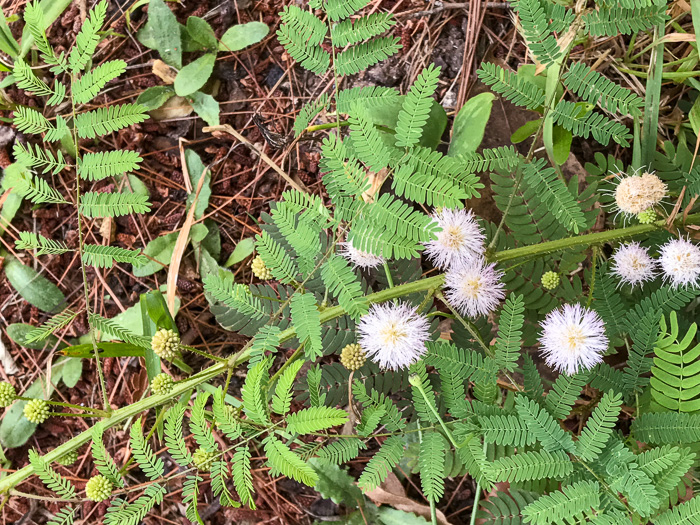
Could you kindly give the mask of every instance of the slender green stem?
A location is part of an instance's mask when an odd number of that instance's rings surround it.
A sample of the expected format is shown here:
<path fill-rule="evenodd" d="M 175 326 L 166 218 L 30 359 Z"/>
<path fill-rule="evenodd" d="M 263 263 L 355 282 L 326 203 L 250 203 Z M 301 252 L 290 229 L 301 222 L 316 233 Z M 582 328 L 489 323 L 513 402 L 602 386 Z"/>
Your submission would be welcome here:
<path fill-rule="evenodd" d="M 424 399 L 426 404 L 440 424 L 442 428 L 452 445 L 456 448 L 460 448 L 447 426 L 434 407 L 434 401 L 429 400 L 428 396 L 424 390 L 419 377 L 417 376 L 411 376 L 409 379 L 410 384 L 418 390 Z"/>
<path fill-rule="evenodd" d="M 284 371 L 289 366 L 301 356 L 303 352 L 303 345 L 297 348 L 290 358 L 286 360 L 283 364 L 277 371 L 270 379 L 267 386 L 271 386 L 281 375 Z"/>
<path fill-rule="evenodd" d="M 481 494 L 481 481 L 478 479 L 477 483 L 471 515 L 470 521 L 470 525 L 475 525 L 476 517 Z M 487 443 L 484 441 L 483 448 L 485 454 L 487 447 Z"/>
<path fill-rule="evenodd" d="M 184 345 L 180 345 L 180 347 L 191 352 L 212 360 L 216 362 L 227 362 L 228 359 L 217 356 L 208 353 L 191 346 Z"/>
<path fill-rule="evenodd" d="M 81 195 L 79 170 L 77 168 L 75 173 L 76 197 L 76 208 L 78 239 L 78 250 L 82 277 L 85 302 L 85 308 L 89 319 L 91 310 L 90 305 L 89 282 L 87 278 L 86 267 L 83 256 L 84 242 L 84 238 L 82 224 L 82 217 L 80 209 L 80 199 Z M 111 409 L 107 394 L 106 385 L 100 359 L 96 336 L 94 330 L 90 324 L 89 331 L 95 359 L 95 363 L 102 397 L 104 410 L 110 413 Z M 73 122 L 73 140 L 75 147 L 76 160 L 76 165 L 79 165 L 80 151 L 80 147 L 78 139 L 76 120 L 76 109 L 73 95 L 74 77 L 71 73 L 70 77 L 71 87 L 71 103 Z"/>
<path fill-rule="evenodd" d="M 385 260 L 383 264 L 384 271 L 387 279 L 388 287 L 393 289 L 394 285 L 393 278 L 392 278 L 390 269 L 386 260 Z"/>

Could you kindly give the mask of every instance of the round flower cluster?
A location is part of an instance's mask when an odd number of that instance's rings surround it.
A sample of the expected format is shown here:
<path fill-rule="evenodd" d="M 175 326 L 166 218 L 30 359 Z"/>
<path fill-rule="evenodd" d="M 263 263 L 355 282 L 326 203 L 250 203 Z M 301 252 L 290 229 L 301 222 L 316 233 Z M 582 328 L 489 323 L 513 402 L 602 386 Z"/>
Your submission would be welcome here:
<path fill-rule="evenodd" d="M 441 229 L 436 235 L 436 239 L 427 243 L 425 252 L 428 257 L 438 268 L 447 269 L 460 264 L 468 263 L 474 258 L 482 256 L 484 251 L 484 243 L 485 237 L 472 212 L 462 209 L 450 209 L 444 208 L 435 215 L 434 220 Z"/>
<path fill-rule="evenodd" d="M 169 394 L 173 387 L 174 383 L 173 379 L 169 374 L 165 373 L 160 373 L 154 377 L 151 383 L 151 388 L 152 392 L 156 395 L 164 395 Z"/>
<path fill-rule="evenodd" d="M 672 240 L 659 248 L 659 260 L 655 260 L 650 256 L 647 248 L 643 247 L 636 241 L 619 247 L 612 257 L 612 273 L 618 277 L 621 284 L 628 284 L 635 286 L 654 279 L 658 273 L 656 268 L 660 268 L 664 281 L 668 283 L 675 288 L 681 287 L 696 286 L 700 284 L 700 248 L 688 239 L 682 238 Z"/>
<path fill-rule="evenodd" d="M 100 502 L 109 498 L 111 495 L 113 488 L 112 483 L 105 477 L 101 475 L 96 475 L 89 479 L 85 487 L 87 499 L 96 502 Z"/>
<path fill-rule="evenodd" d="M 180 340 L 179 335 L 172 330 L 161 329 L 156 332 L 151 341 L 151 346 L 154 352 L 161 358 L 167 360 L 171 360 L 178 355 L 179 351 Z"/>
<path fill-rule="evenodd" d="M 7 382 L 0 382 L 0 407 L 7 407 L 13 403 L 17 396 L 16 391 L 13 385 Z"/>
<path fill-rule="evenodd" d="M 348 370 L 353 371 L 360 369 L 364 364 L 366 360 L 366 355 L 360 344 L 348 344 L 342 349 L 340 359 L 342 365 Z"/>
<path fill-rule="evenodd" d="M 625 283 L 634 286 L 653 279 L 655 275 L 656 262 L 649 255 L 647 249 L 643 247 L 637 242 L 633 242 L 619 247 L 612 258 L 612 273 L 620 279 L 620 284 Z"/>
<path fill-rule="evenodd" d="M 33 399 L 28 401 L 24 408 L 23 412 L 26 419 L 32 423 L 41 424 L 49 418 L 50 414 L 50 410 L 47 402 L 41 399 Z"/>
<path fill-rule="evenodd" d="M 197 469 L 202 472 L 206 472 L 210 470 L 212 461 L 216 457 L 216 453 L 209 452 L 203 448 L 199 447 L 193 454 L 193 462 Z"/>
<path fill-rule="evenodd" d="M 541 282 L 543 288 L 547 290 L 552 290 L 558 286 L 560 282 L 560 275 L 553 271 L 547 271 L 542 275 Z"/>
<path fill-rule="evenodd" d="M 665 196 L 667 191 L 667 186 L 658 176 L 652 173 L 645 172 L 641 175 L 633 175 L 625 177 L 621 177 L 614 192 L 615 202 L 619 211 L 627 216 L 637 216 L 641 213 L 653 208 L 653 206 L 661 202 Z"/>
<path fill-rule="evenodd" d="M 366 270 L 378 267 L 385 263 L 385 259 L 381 256 L 377 255 L 357 249 L 349 242 L 344 242 L 340 243 L 341 249 L 339 252 L 340 255 L 350 261 L 355 266 Z"/>
<path fill-rule="evenodd" d="M 373 304 L 370 308 L 368 313 L 361 318 L 357 328 L 359 335 L 359 343 L 369 357 L 383 369 L 398 370 L 405 368 L 418 361 L 426 351 L 425 343 L 429 335 L 429 323 L 427 317 L 418 313 L 416 308 L 407 303 L 397 303 L 395 304 Z"/>
<path fill-rule="evenodd" d="M 263 260 L 260 256 L 256 256 L 253 260 L 251 264 L 251 269 L 254 275 L 258 278 L 262 280 L 270 280 L 273 276 L 271 270 L 267 268 Z"/>
<path fill-rule="evenodd" d="M 468 262 L 449 269 L 445 276 L 446 296 L 450 304 L 463 315 L 474 317 L 481 315 L 487 315 L 498 307 L 499 303 L 505 296 L 504 285 L 501 281 L 503 273 L 495 269 L 495 263 L 487 264 L 483 258 L 479 257 L 473 259 Z"/>
<path fill-rule="evenodd" d="M 78 452 L 75 450 L 73 450 L 56 459 L 56 463 L 65 466 L 69 466 L 76 462 L 78 458 Z"/>
<path fill-rule="evenodd" d="M 608 339 L 605 334 L 605 326 L 599 315 L 594 311 L 577 304 L 572 305 L 567 304 L 562 307 L 550 312 L 541 324 L 540 347 L 546 363 L 554 369 L 566 374 L 573 374 L 583 369 L 589 369 L 601 362 L 608 347 Z"/>

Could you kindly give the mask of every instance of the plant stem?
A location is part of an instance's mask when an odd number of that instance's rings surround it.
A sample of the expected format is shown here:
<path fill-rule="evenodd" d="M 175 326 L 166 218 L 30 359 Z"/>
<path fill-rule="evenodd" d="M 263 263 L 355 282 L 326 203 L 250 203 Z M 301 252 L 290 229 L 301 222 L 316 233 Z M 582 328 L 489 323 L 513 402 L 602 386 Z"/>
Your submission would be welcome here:
<path fill-rule="evenodd" d="M 393 278 L 392 278 L 391 274 L 387 261 L 385 260 L 383 264 L 383 267 L 386 275 L 388 286 L 389 288 L 393 288 L 394 286 Z"/>
<path fill-rule="evenodd" d="M 418 389 L 426 404 L 430 410 L 436 418 L 440 424 L 443 430 L 451 443 L 456 449 L 460 447 L 456 442 L 452 434 L 445 424 L 433 405 L 435 403 L 430 401 L 425 392 L 418 376 L 411 376 L 418 380 L 414 381 L 410 378 L 409 379 L 410 384 L 414 387 Z"/>
<path fill-rule="evenodd" d="M 76 208 L 78 239 L 78 251 L 83 282 L 83 286 L 85 301 L 85 307 L 89 322 L 91 310 L 90 305 L 89 283 L 87 277 L 83 255 L 84 239 L 82 228 L 82 217 L 80 209 L 80 199 L 81 195 L 79 170 L 76 168 L 75 176 L 76 192 Z M 95 364 L 102 396 L 104 410 L 109 413 L 111 409 L 107 395 L 106 385 L 100 359 L 95 332 L 90 322 L 89 331 L 95 359 Z M 79 163 L 80 153 L 80 147 L 78 139 L 76 121 L 76 109 L 73 95 L 74 77 L 71 73 L 70 77 L 71 87 L 71 103 L 73 123 L 73 128 L 72 139 L 74 143 L 76 157 L 75 161 L 76 167 Z"/>
<path fill-rule="evenodd" d="M 470 521 L 470 525 L 475 525 L 476 515 L 477 517 L 477 511 L 480 499 L 481 491 L 481 484 L 480 479 L 477 483 L 472 510 Z M 484 442 L 483 449 L 485 454 L 487 448 L 487 444 L 488 443 Z"/>

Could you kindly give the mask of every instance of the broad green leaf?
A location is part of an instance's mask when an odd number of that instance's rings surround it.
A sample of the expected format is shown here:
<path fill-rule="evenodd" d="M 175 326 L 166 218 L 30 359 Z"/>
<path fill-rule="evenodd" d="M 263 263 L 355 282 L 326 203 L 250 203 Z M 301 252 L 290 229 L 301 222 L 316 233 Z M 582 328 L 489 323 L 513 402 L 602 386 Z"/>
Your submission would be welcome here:
<path fill-rule="evenodd" d="M 253 253 L 255 248 L 255 239 L 251 237 L 249 238 L 243 239 L 237 244 L 225 263 L 224 267 L 229 267 L 242 261 Z"/>
<path fill-rule="evenodd" d="M 182 46 L 180 32 L 180 27 L 175 16 L 163 0 L 150 0 L 148 12 L 148 24 L 154 41 L 154 45 L 164 62 L 178 69 L 182 69 Z"/>
<path fill-rule="evenodd" d="M 192 106 L 197 114 L 210 126 L 215 126 L 219 125 L 219 104 L 212 96 L 198 91 L 196 91 L 186 98 Z"/>
<path fill-rule="evenodd" d="M 154 86 L 148 88 L 138 96 L 137 103 L 143 105 L 149 110 L 160 108 L 165 102 L 175 95 L 174 89 L 170 86 Z"/>
<path fill-rule="evenodd" d="M 208 228 L 202 223 L 197 223 L 192 226 L 190 232 L 190 239 L 194 242 L 200 243 L 205 239 L 208 233 Z"/>
<path fill-rule="evenodd" d="M 422 517 L 412 513 L 388 507 L 381 507 L 379 510 L 379 519 L 383 525 L 430 525 L 429 521 Z"/>
<path fill-rule="evenodd" d="M 179 232 L 174 232 L 158 237 L 148 243 L 143 252 L 148 256 L 156 260 L 156 261 L 151 260 L 139 267 L 133 268 L 133 272 L 136 277 L 143 277 L 151 275 L 167 267 L 172 257 Z M 159 260 L 162 264 L 155 262 Z"/>
<path fill-rule="evenodd" d="M 422 134 L 419 145 L 433 149 L 435 149 L 439 143 L 447 124 L 447 116 L 445 110 L 437 101 L 433 101 L 433 104 Z M 382 103 L 372 107 L 368 114 L 374 124 L 380 126 L 384 126 L 390 129 L 394 130 L 398 120 L 398 115 L 405 96 L 400 96 L 398 99 L 389 103 Z M 388 134 L 382 134 L 392 146 L 395 141 L 394 135 Z"/>
<path fill-rule="evenodd" d="M 7 196 L 0 211 L 0 235 L 4 234 L 5 230 L 12 220 L 22 203 L 22 197 L 13 191 L 11 191 Z M 13 177 L 12 172 L 14 171 L 27 170 L 16 162 L 5 168 L 1 186 L 3 193 L 10 188 L 9 182 Z"/>
<path fill-rule="evenodd" d="M 0 50 L 7 54 L 12 58 L 16 58 L 20 50 L 19 45 L 12 35 L 11 31 L 7 22 L 7 20 L 0 9 Z"/>
<path fill-rule="evenodd" d="M 5 260 L 4 269 L 6 277 L 14 289 L 28 302 L 34 306 L 45 312 L 52 312 L 65 302 L 65 296 L 57 286 L 42 275 L 36 272 L 32 267 L 24 265 L 19 260 L 9 255 Z"/>
<path fill-rule="evenodd" d="M 569 156 L 572 142 L 572 138 L 573 136 L 571 132 L 556 124 L 553 128 L 553 148 L 554 160 L 557 164 L 561 165 L 565 163 Z"/>
<path fill-rule="evenodd" d="M 539 128 L 542 122 L 542 118 L 526 122 L 520 127 L 512 134 L 510 139 L 513 144 L 516 144 L 522 142 L 534 134 Z"/>
<path fill-rule="evenodd" d="M 216 60 L 216 54 L 209 53 L 204 55 L 182 68 L 178 73 L 174 82 L 174 88 L 177 95 L 182 96 L 187 96 L 197 91 L 205 85 L 212 73 Z"/>
<path fill-rule="evenodd" d="M 237 25 L 230 27 L 222 36 L 219 45 L 219 51 L 237 51 L 259 42 L 269 34 L 269 27 L 265 24 L 261 22 L 250 22 L 245 24 Z"/>
<path fill-rule="evenodd" d="M 692 128 L 696 136 L 700 136 L 700 97 L 697 97 L 689 113 L 689 120 Z"/>
<path fill-rule="evenodd" d="M 483 139 L 485 128 L 489 120 L 495 95 L 490 92 L 483 92 L 467 100 L 460 110 L 455 118 L 453 126 L 451 142 L 448 151 L 448 156 L 470 155 L 476 152 Z"/>
<path fill-rule="evenodd" d="M 218 46 L 218 41 L 210 24 L 200 17 L 190 16 L 187 21 L 186 27 L 189 37 L 206 48 L 212 50 L 216 50 Z"/>
<path fill-rule="evenodd" d="M 23 446 L 35 432 L 37 425 L 28 421 L 22 413 L 27 402 L 22 400 L 16 402 L 5 411 L 4 417 L 0 425 L 0 444 L 8 449 Z M 65 367 L 69 361 L 81 361 L 71 358 L 64 357 L 57 359 L 51 370 L 51 384 L 45 384 L 45 377 L 43 376 L 31 385 L 22 393 L 22 397 L 48 399 L 52 394 L 55 386 L 59 384 L 63 378 Z"/>
<path fill-rule="evenodd" d="M 185 160 L 191 185 L 193 190 L 187 199 L 187 208 L 189 208 L 194 200 L 197 187 L 200 179 L 206 168 L 199 155 L 194 151 L 190 149 L 185 149 Z M 210 188 L 211 175 L 208 171 L 199 194 L 195 209 L 194 218 L 197 220 L 201 219 L 209 205 L 209 201 L 211 194 L 211 186 Z"/>
<path fill-rule="evenodd" d="M 204 224 L 207 228 L 208 232 L 206 237 L 201 241 L 201 247 L 207 251 L 214 259 L 218 260 L 221 253 L 221 239 L 219 227 L 213 219 L 208 218 L 204 220 Z"/>
<path fill-rule="evenodd" d="M 81 378 L 83 367 L 81 359 L 72 358 L 68 358 L 63 368 L 63 376 L 62 378 L 65 385 L 69 388 L 73 388 Z"/>
<path fill-rule="evenodd" d="M 141 303 L 139 302 L 111 319 L 115 323 L 125 329 L 139 336 L 145 336 L 152 335 L 144 332 L 142 324 L 142 316 Z M 103 339 L 106 340 L 120 340 L 112 334 L 107 333 L 103 333 Z M 175 311 L 178 312 L 180 305 L 180 300 L 176 295 L 175 302 Z M 161 288 L 165 290 L 166 288 L 164 284 Z"/>

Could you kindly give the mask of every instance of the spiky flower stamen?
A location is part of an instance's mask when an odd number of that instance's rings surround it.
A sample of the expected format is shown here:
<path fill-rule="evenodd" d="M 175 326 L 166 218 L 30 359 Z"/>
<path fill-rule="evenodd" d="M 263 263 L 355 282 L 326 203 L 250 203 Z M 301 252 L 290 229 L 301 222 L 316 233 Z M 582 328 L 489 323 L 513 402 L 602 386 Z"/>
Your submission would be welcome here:
<path fill-rule="evenodd" d="M 465 264 L 474 258 L 479 257 L 483 254 L 485 237 L 472 212 L 464 209 L 443 209 L 435 215 L 435 220 L 442 230 L 436 234 L 438 238 L 427 243 L 425 252 L 429 259 L 439 268 L 446 269 L 458 264 Z"/>
<path fill-rule="evenodd" d="M 461 314 L 472 318 L 481 315 L 487 315 L 496 309 L 505 296 L 504 285 L 501 280 L 503 273 L 496 270 L 494 263 L 487 264 L 483 258 L 475 258 L 467 263 L 455 266 L 446 272 L 445 279 L 446 297 L 450 304 Z"/>

